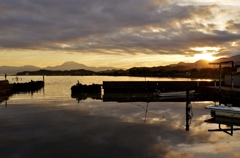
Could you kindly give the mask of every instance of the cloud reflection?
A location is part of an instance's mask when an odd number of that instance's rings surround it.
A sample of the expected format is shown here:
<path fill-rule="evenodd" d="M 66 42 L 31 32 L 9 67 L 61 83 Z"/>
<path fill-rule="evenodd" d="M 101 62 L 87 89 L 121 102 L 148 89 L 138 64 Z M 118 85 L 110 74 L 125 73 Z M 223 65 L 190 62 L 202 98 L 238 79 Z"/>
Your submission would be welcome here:
<path fill-rule="evenodd" d="M 141 107 L 146 107 L 146 103 L 141 102 L 131 103 L 118 103 L 112 102 L 106 103 L 89 99 L 78 104 L 72 104 L 57 106 L 57 101 L 52 104 L 45 105 L 31 104 L 21 104 L 11 105 L 6 111 L 0 110 L 1 129 L 0 134 L 1 141 L 0 144 L 0 153 L 6 157 L 17 155 L 21 155 L 24 157 L 110 157 L 133 157 L 143 158 L 147 157 L 151 158 L 162 157 L 176 157 L 180 155 L 188 158 L 197 157 L 201 157 L 228 156 L 232 154 L 237 155 L 238 151 L 236 150 L 239 145 L 237 141 L 239 137 L 229 139 L 229 136 L 219 133 L 215 134 L 207 132 L 206 125 L 202 124 L 190 129 L 187 133 L 181 126 L 185 127 L 185 103 L 150 103 L 148 109 L 147 122 L 142 121 L 145 110 Z M 200 119 L 202 114 L 195 113 L 194 119 Z M 158 117 L 164 114 L 168 119 Z M 212 141 L 213 137 L 217 140 Z M 227 149 L 226 144 L 230 146 Z M 224 142 L 227 140 L 232 142 Z"/>

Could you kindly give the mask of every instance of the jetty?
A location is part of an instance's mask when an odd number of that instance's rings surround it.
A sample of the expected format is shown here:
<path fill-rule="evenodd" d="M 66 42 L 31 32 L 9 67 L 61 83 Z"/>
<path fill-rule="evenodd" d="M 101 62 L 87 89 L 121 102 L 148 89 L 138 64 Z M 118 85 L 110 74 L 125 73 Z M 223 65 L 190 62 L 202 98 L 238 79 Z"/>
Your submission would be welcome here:
<path fill-rule="evenodd" d="M 8 80 L 3 80 L 1 81 L 0 82 L 0 95 L 5 96 L 3 95 L 7 95 L 11 93 L 11 90 L 13 86 L 11 83 L 10 85 Z"/>
<path fill-rule="evenodd" d="M 0 81 L 0 97 L 3 98 L 7 98 L 13 94 L 18 93 L 25 93 L 37 91 L 44 87 L 44 81 L 33 81 L 22 83 L 12 83 L 10 84 L 8 80 L 4 80 Z"/>
<path fill-rule="evenodd" d="M 230 103 L 234 105 L 232 106 L 240 106 L 240 87 L 234 87 L 234 88 L 227 86 L 222 86 L 220 90 L 219 87 L 215 86 L 203 86 L 198 88 L 199 97 L 206 98 L 206 97 L 210 99 L 211 100 L 219 101 L 224 104 Z"/>
<path fill-rule="evenodd" d="M 44 81 L 29 81 L 31 82 L 20 83 L 16 83 L 12 84 L 11 91 L 12 93 L 31 92 L 37 91 L 44 87 Z"/>
<path fill-rule="evenodd" d="M 173 97 L 160 97 L 162 96 L 157 97 L 153 95 L 156 91 L 160 91 L 161 93 L 174 92 L 181 92 L 194 91 L 194 98 L 192 95 L 189 99 L 193 101 L 196 100 L 201 101 L 199 100 L 206 101 L 220 101 L 223 103 L 232 103 L 236 104 L 240 102 L 240 88 L 238 87 L 234 88 L 229 86 L 225 86 L 224 82 L 208 81 L 103 81 L 103 84 L 97 84 L 87 85 L 77 84 L 71 87 L 72 96 L 77 96 L 74 94 L 81 93 L 86 93 L 90 94 L 97 93 L 103 93 L 103 101 L 116 101 L 121 102 L 134 101 L 147 101 L 147 102 L 151 101 L 155 102 L 164 101 L 186 101 L 185 96 L 177 97 L 179 96 Z M 81 98 L 81 95 L 78 95 L 78 98 Z M 85 98 L 84 94 L 82 97 Z"/>
<path fill-rule="evenodd" d="M 155 90 L 158 90 L 162 92 L 181 91 L 191 90 L 195 90 L 200 86 L 207 86 L 214 85 L 214 81 L 103 81 L 103 84 L 94 84 L 90 85 L 82 84 L 78 82 L 77 84 L 72 86 L 71 89 L 72 93 L 100 93 L 104 90 L 104 94 L 109 93 L 153 93 L 157 91 Z"/>
<path fill-rule="evenodd" d="M 155 90 L 159 90 L 162 92 L 181 91 L 191 90 L 195 90 L 200 86 L 210 86 L 215 84 L 215 82 L 213 81 L 103 81 L 103 85 L 104 93 L 153 93 L 157 91 Z"/>

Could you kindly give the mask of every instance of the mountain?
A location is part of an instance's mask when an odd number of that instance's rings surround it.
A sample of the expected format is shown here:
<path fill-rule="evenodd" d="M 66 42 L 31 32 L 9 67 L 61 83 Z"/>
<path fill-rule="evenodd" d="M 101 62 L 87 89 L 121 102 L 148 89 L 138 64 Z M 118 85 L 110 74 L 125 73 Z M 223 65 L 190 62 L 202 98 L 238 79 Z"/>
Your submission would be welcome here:
<path fill-rule="evenodd" d="M 68 62 L 66 62 L 61 65 L 53 66 L 49 66 L 41 69 L 50 70 L 72 70 L 83 69 L 97 72 L 100 71 L 104 71 L 106 70 L 117 69 L 113 67 L 90 67 L 83 64 L 80 64 L 76 62 L 70 61 Z"/>
<path fill-rule="evenodd" d="M 68 61 L 70 62 L 66 62 L 61 65 L 54 66 L 50 66 L 42 68 L 42 69 L 47 70 L 72 70 L 82 69 L 86 69 L 90 68 L 86 66 L 87 65 L 81 64 L 74 62 Z"/>
<path fill-rule="evenodd" d="M 37 71 L 41 69 L 41 68 L 34 66 L 28 65 L 23 66 L 18 67 L 12 66 L 0 66 L 0 74 L 2 75 L 6 73 L 8 75 L 15 75 L 17 72 L 22 71 Z"/>
<path fill-rule="evenodd" d="M 181 69 L 183 70 L 195 68 L 199 69 L 204 68 L 213 68 L 214 66 L 214 65 L 210 65 L 209 63 L 215 63 L 227 61 L 234 61 L 236 63 L 240 63 L 240 55 L 234 55 L 236 56 L 232 56 L 228 58 L 220 58 L 211 62 L 210 62 L 206 60 L 199 60 L 193 63 L 190 63 L 180 62 L 176 64 L 171 64 L 167 66 L 173 67 L 180 70 Z M 216 67 L 216 64 L 215 66 Z"/>
<path fill-rule="evenodd" d="M 236 55 L 228 58 L 220 58 L 214 61 L 215 62 L 220 62 L 229 61 L 240 62 L 240 55 Z"/>
<path fill-rule="evenodd" d="M 209 61 L 205 60 L 199 60 L 193 63 L 190 63 L 180 62 L 177 64 L 171 64 L 167 66 L 172 67 L 173 67 L 180 70 L 180 69 L 185 70 L 196 68 L 198 69 L 205 68 L 211 68 L 214 66 L 210 65 L 209 66 Z"/>
<path fill-rule="evenodd" d="M 58 70 L 62 71 L 67 70 L 76 70 L 83 69 L 96 72 L 104 71 L 109 70 L 117 69 L 118 68 L 110 67 L 90 67 L 83 64 L 80 64 L 76 62 L 68 61 L 70 62 L 66 62 L 61 65 L 54 66 L 50 66 L 42 68 L 34 66 L 28 65 L 18 67 L 12 66 L 0 66 L 0 75 L 4 75 L 5 73 L 8 75 L 14 75 L 19 72 L 26 71 L 39 71 L 40 69 L 51 70 Z M 198 60 L 197 62 L 191 63 L 180 62 L 176 64 L 172 64 L 165 66 L 160 66 L 152 67 L 153 70 L 161 70 L 159 69 L 171 70 L 175 69 L 176 70 L 188 70 L 194 68 L 199 68 L 197 69 L 206 68 L 211 68 L 215 67 L 213 65 L 209 65 L 209 61 L 203 60 Z M 238 62 L 240 63 L 240 55 L 236 55 L 228 58 L 221 58 L 214 61 L 213 62 L 231 61 Z"/>
<path fill-rule="evenodd" d="M 109 67 L 89 67 L 83 64 L 80 64 L 75 62 L 69 61 L 70 62 L 66 62 L 61 65 L 54 66 L 50 66 L 42 68 L 34 66 L 28 65 L 18 67 L 14 66 L 0 66 L 0 75 L 4 75 L 6 73 L 8 75 L 14 75 L 19 72 L 28 71 L 39 71 L 40 69 L 49 70 L 58 70 L 62 71 L 67 70 L 74 70 L 83 69 L 93 71 L 95 72 L 108 70 L 115 69 L 117 68 Z"/>

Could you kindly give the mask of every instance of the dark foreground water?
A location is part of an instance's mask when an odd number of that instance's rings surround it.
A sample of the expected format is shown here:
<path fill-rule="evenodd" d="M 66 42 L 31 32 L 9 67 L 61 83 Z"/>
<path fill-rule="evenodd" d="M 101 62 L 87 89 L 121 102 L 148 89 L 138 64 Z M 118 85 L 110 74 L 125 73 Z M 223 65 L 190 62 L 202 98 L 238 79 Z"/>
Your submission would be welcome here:
<path fill-rule="evenodd" d="M 71 97 L 70 87 L 75 84 L 78 80 L 84 84 L 100 83 L 107 80 L 170 80 L 172 79 L 148 78 L 114 77 L 101 77 L 97 76 L 83 77 L 51 77 L 45 76 L 45 87 L 37 93 L 29 94 L 19 94 L 11 96 L 8 101 L 0 103 L 0 158 L 91 158 L 109 158 L 171 158 L 177 157 L 194 158 L 211 158 L 240 157 L 239 144 L 240 146 L 240 131 L 234 131 L 233 136 L 221 131 L 215 132 L 209 132 L 208 129 L 218 129 L 218 124 L 210 124 L 203 122 L 210 117 L 209 111 L 203 107 L 214 103 L 210 101 L 200 102 L 192 102 L 192 119 L 188 120 L 190 124 L 190 130 L 186 131 L 186 119 L 185 102 L 129 102 L 119 103 L 115 101 L 105 102 L 100 99 L 94 99 L 88 98 L 84 100 L 77 100 Z M 22 78 L 24 83 L 31 80 L 41 80 L 43 77 L 37 77 L 27 76 Z M 9 76 L 8 78 L 11 83 L 13 77 Z"/>

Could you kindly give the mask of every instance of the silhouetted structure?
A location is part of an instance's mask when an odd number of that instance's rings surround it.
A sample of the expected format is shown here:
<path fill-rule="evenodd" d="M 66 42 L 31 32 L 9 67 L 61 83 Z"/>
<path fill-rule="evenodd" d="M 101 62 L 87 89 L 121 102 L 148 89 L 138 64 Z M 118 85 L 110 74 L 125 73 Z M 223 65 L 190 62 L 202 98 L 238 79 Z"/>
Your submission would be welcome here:
<path fill-rule="evenodd" d="M 100 84 L 96 84 L 88 85 L 84 84 L 86 85 L 81 84 L 78 80 L 78 83 L 75 85 L 71 87 L 71 90 L 72 94 L 75 93 L 101 93 L 101 89 L 102 85 Z"/>
<path fill-rule="evenodd" d="M 37 91 L 44 87 L 44 82 L 42 81 L 30 81 L 32 82 L 20 83 L 14 83 L 11 89 L 11 92 L 14 93 L 28 92 L 32 92 Z"/>

